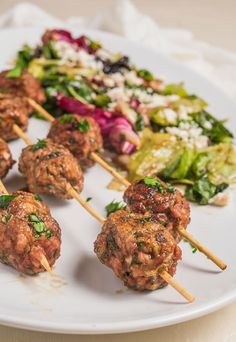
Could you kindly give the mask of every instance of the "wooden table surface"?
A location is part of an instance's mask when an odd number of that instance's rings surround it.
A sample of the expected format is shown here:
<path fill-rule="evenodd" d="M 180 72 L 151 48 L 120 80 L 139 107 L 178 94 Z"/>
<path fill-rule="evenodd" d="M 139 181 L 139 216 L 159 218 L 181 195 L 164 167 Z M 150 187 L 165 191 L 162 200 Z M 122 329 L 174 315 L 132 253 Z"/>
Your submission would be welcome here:
<path fill-rule="evenodd" d="M 85 336 L 81 335 L 64 335 L 32 332 L 18 329 L 0 326 L 0 342 L 92 342 L 139 342 L 203 342 L 236 342 L 236 326 L 235 322 L 236 310 L 236 302 L 210 315 L 188 322 L 172 326 L 148 331 L 144 332 L 116 335 Z M 192 31 L 196 38 L 227 49 L 236 52 L 236 41 L 235 37 L 236 29 L 236 0 L 132 0 L 141 10 L 154 18 L 161 26 L 184 28 Z M 65 18 L 72 15 L 88 16 L 92 16 L 101 10 L 112 4 L 112 0 L 68 0 L 64 1 L 58 0 L 36 0 L 28 2 L 37 4 L 51 13 L 61 18 Z M 15 4 L 22 2 L 17 0 L 0 0 L 0 14 L 9 9 Z"/>

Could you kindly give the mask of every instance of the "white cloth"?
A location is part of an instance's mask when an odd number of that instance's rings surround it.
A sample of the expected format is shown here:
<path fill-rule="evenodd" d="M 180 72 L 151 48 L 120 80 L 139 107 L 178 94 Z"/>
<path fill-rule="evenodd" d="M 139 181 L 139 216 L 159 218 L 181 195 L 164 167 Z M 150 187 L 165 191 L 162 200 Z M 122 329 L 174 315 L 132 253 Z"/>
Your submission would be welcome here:
<path fill-rule="evenodd" d="M 225 50 L 214 47 L 206 43 L 195 40 L 191 32 L 180 29 L 170 29 L 162 28 L 153 20 L 148 16 L 142 13 L 128 0 L 114 0 L 111 8 L 91 19 L 80 17 L 71 17 L 63 21 L 49 14 L 34 4 L 26 3 L 22 3 L 17 5 L 12 9 L 0 17 L 0 28 L 11 27 L 36 26 L 53 27 L 63 27 L 69 24 L 78 27 L 84 27 L 104 30 L 118 34 L 128 38 L 134 41 L 143 42 L 143 44 L 152 48 L 158 50 L 172 58 L 186 64 L 200 73 L 219 86 L 236 100 L 236 55 Z"/>

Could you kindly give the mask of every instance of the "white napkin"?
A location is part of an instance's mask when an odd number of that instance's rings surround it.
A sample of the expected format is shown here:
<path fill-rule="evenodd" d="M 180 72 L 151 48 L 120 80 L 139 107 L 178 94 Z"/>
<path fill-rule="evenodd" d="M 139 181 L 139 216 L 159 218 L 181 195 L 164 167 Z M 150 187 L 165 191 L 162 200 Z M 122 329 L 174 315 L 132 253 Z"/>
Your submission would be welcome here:
<path fill-rule="evenodd" d="M 118 34 L 128 38 L 134 41 L 143 42 L 143 44 L 159 51 L 187 65 L 196 70 L 215 83 L 231 96 L 236 99 L 236 55 L 225 50 L 214 47 L 206 43 L 195 40 L 191 32 L 179 29 L 170 29 L 162 28 L 153 20 L 148 16 L 142 13 L 128 0 L 114 0 L 112 4 L 111 8 L 92 18 L 75 17 L 71 17 L 63 21 L 49 14 L 34 4 L 26 3 L 22 3 L 17 5 L 12 9 L 0 17 L 0 28 L 11 27 L 36 26 L 53 27 L 63 27 L 69 24 L 78 27 L 84 27 L 96 29 L 100 29 Z"/>

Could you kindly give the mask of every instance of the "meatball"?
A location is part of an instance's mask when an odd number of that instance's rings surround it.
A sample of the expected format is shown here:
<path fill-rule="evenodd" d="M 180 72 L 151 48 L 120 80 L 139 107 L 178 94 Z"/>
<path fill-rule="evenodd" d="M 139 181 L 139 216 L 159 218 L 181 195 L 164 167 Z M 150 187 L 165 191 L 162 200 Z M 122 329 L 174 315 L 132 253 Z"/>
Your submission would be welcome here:
<path fill-rule="evenodd" d="M 28 117 L 27 117 L 29 112 L 28 107 L 23 103 L 21 98 L 9 95 L 5 95 L 0 97 L 0 137 L 7 141 L 18 138 L 18 136 L 13 130 L 13 125 L 16 124 L 24 131 L 27 129 L 28 125 Z"/>
<path fill-rule="evenodd" d="M 94 162 L 90 156 L 91 152 L 101 152 L 103 145 L 103 140 L 101 135 L 99 126 L 93 118 L 80 116 L 76 114 L 66 114 L 61 117 L 53 121 L 51 128 L 49 132 L 48 137 L 55 142 L 63 145 L 70 150 L 70 151 L 76 158 L 83 169 L 94 166 Z"/>
<path fill-rule="evenodd" d="M 6 142 L 0 138 L 0 179 L 5 177 L 9 170 L 15 162 L 13 161 L 11 153 L 9 148 Z"/>
<path fill-rule="evenodd" d="M 172 236 L 162 225 L 151 216 L 136 213 L 129 213 L 126 209 L 122 209 L 110 214 L 95 242 L 94 246 L 94 250 L 101 262 L 113 270 L 116 276 L 120 278 L 126 286 L 138 290 L 155 290 L 168 285 L 159 274 L 164 270 L 173 276 L 176 271 L 177 262 L 181 257 L 181 250 Z"/>
<path fill-rule="evenodd" d="M 190 207 L 188 202 L 179 191 L 169 184 L 167 184 L 156 178 L 156 179 L 148 177 L 131 184 L 126 190 L 124 194 L 124 200 L 127 204 L 127 208 L 132 212 L 139 213 L 149 213 L 154 215 L 163 224 L 169 229 L 175 238 L 180 239 L 177 229 L 180 228 L 186 229 L 188 224 L 190 223 Z"/>
<path fill-rule="evenodd" d="M 61 230 L 56 220 L 51 216 L 49 208 L 41 201 L 40 197 L 30 193 L 19 191 L 10 195 L 0 196 L 0 261 L 3 263 L 13 267 L 19 271 L 29 275 L 33 275 L 45 271 L 40 262 L 41 257 L 45 256 L 50 266 L 53 266 L 60 255 L 61 237 Z"/>
<path fill-rule="evenodd" d="M 25 96 L 30 98 L 34 100 L 39 103 L 44 103 L 46 99 L 44 91 L 41 86 L 39 80 L 32 76 L 28 71 L 24 71 L 20 77 L 16 77 L 12 78 L 11 77 L 7 77 L 9 70 L 5 70 L 0 73 L 0 88 L 7 92 L 11 93 L 17 96 Z"/>
<path fill-rule="evenodd" d="M 68 199 L 72 198 L 67 189 L 68 182 L 74 187 L 76 191 L 81 192 L 83 188 L 83 174 L 81 169 L 73 155 L 64 146 L 54 143 L 48 139 L 46 140 L 39 140 L 37 144 L 25 147 L 21 154 L 19 162 L 19 170 L 27 179 L 27 184 L 30 191 L 37 193 L 47 193 L 55 195 L 57 197 L 64 199 Z"/>

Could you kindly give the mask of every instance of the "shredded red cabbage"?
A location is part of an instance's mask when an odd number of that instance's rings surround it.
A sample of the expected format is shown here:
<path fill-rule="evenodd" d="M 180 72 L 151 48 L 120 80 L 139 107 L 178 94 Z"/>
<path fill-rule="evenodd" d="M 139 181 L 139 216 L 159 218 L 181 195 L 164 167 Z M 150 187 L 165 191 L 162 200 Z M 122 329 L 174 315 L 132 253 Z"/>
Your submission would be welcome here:
<path fill-rule="evenodd" d="M 105 141 L 111 146 L 119 153 L 128 154 L 132 153 L 139 144 L 140 143 L 138 135 L 133 131 L 132 127 L 126 118 L 122 117 L 119 113 L 114 112 L 95 107 L 88 104 L 85 104 L 78 100 L 74 98 L 69 97 L 59 94 L 57 98 L 58 100 L 58 105 L 63 109 L 68 112 L 86 116 L 90 116 L 94 118 L 101 128 L 101 132 L 103 136 Z"/>

